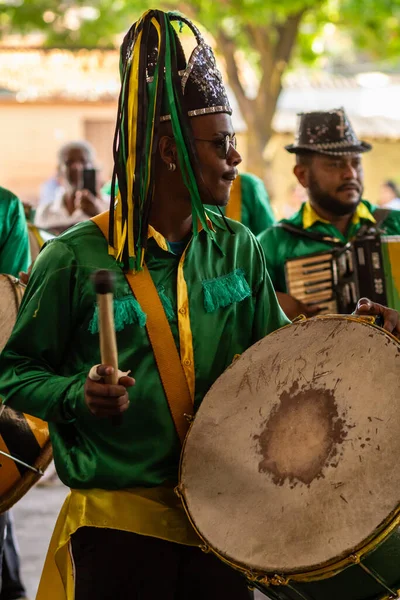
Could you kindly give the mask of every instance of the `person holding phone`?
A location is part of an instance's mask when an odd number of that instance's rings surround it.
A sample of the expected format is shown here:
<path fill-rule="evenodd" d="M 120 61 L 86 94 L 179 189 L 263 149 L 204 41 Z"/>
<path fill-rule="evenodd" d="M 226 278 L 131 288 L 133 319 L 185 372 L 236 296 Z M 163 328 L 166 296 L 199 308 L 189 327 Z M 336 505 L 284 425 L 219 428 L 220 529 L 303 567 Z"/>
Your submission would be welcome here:
<path fill-rule="evenodd" d="M 102 196 L 98 188 L 97 171 L 94 167 L 95 157 L 94 150 L 90 144 L 84 141 L 66 143 L 60 150 L 58 156 L 58 170 L 60 174 L 60 184 L 54 192 L 54 199 L 50 202 L 39 204 L 35 217 L 35 225 L 56 234 L 60 233 L 76 223 L 86 220 L 108 209 L 108 200 Z"/>

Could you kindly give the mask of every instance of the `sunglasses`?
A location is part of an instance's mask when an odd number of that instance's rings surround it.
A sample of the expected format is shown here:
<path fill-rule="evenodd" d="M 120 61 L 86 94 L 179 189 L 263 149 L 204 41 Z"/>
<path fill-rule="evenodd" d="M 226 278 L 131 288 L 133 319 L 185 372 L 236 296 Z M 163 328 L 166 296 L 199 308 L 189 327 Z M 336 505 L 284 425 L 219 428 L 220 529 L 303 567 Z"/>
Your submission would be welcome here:
<path fill-rule="evenodd" d="M 213 144 L 217 149 L 218 153 L 220 157 L 226 159 L 232 146 L 236 151 L 237 144 L 237 140 L 235 134 L 231 136 L 228 133 L 221 138 L 214 139 L 210 140 L 210 139 L 195 138 L 196 141 L 208 142 Z"/>

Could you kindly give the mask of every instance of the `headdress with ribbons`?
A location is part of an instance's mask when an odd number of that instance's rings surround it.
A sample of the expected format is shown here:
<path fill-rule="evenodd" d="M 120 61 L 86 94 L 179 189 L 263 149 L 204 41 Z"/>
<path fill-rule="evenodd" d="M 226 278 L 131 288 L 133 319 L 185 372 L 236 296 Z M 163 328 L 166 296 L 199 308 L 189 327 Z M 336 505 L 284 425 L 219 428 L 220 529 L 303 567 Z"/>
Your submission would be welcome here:
<path fill-rule="evenodd" d="M 214 234 L 208 223 L 200 196 L 195 173 L 200 171 L 190 121 L 191 117 L 211 113 L 232 112 L 212 50 L 204 41 L 198 29 L 182 15 L 149 9 L 129 30 L 122 43 L 120 60 L 121 86 L 113 148 L 114 160 L 111 195 L 109 241 L 109 251 L 126 270 L 142 269 L 147 241 L 148 223 L 154 189 L 154 175 L 161 122 L 170 120 L 177 147 L 180 170 L 191 197 L 194 236 L 198 233 L 197 222 L 212 238 Z M 197 44 L 187 63 L 173 22 L 182 27 L 185 23 L 194 34 Z"/>

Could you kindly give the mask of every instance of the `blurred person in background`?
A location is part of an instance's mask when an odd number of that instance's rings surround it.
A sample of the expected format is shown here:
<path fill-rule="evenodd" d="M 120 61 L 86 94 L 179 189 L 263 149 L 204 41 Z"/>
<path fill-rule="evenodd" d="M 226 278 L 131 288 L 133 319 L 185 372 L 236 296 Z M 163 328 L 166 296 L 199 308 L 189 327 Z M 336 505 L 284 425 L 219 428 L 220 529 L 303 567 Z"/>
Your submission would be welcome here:
<path fill-rule="evenodd" d="M 27 271 L 31 261 L 27 225 L 23 204 L 12 192 L 0 186 L 0 272 L 18 277 L 21 271 Z M 15 538 L 12 531 L 11 515 L 7 512 L 0 515 L 0 600 L 22 600 L 25 596 L 25 591 L 19 572 L 19 560 Z M 6 305 L 2 309 L 7 310 Z"/>
<path fill-rule="evenodd" d="M 54 199 L 55 195 L 60 187 L 62 187 L 62 178 L 60 170 L 60 165 L 57 165 L 57 170 L 55 174 L 44 182 L 40 187 L 39 194 L 39 198 L 38 205 L 47 204 L 51 203 Z"/>
<path fill-rule="evenodd" d="M 2 577 L 0 585 L 0 600 L 26 600 L 26 590 L 21 580 L 19 552 L 18 544 L 15 536 L 13 519 L 11 512 L 7 512 L 4 516 L 5 521 L 4 544 L 4 551 L 2 559 Z"/>
<path fill-rule="evenodd" d="M 305 190 L 308 198 L 290 219 L 284 219 L 263 233 L 258 238 L 264 250 L 268 271 L 282 308 L 291 320 L 301 314 L 311 317 L 319 313 L 321 309 L 317 303 L 305 303 L 288 294 L 285 269 L 286 261 L 333 249 L 337 244 L 343 248 L 354 239 L 365 226 L 379 225 L 386 235 L 400 235 L 400 211 L 377 211 L 378 207 L 363 199 L 364 184 L 362 154 L 371 150 L 371 145 L 358 139 L 343 108 L 330 111 L 318 111 L 301 114 L 295 143 L 285 147 L 288 152 L 296 155 L 295 175 Z"/>
<path fill-rule="evenodd" d="M 35 225 L 56 234 L 60 233 L 79 222 L 84 221 L 108 209 L 108 202 L 101 194 L 99 189 L 93 190 L 85 189 L 83 185 L 84 170 L 93 169 L 95 162 L 94 149 L 87 141 L 74 141 L 66 144 L 60 148 L 58 155 L 58 171 L 60 175 L 60 185 L 54 187 L 53 200 L 48 193 L 38 206 L 35 217 Z"/>
<path fill-rule="evenodd" d="M 388 180 L 383 183 L 380 187 L 380 190 L 378 202 L 381 207 L 389 209 L 400 210 L 400 193 L 398 188 L 394 181 Z"/>

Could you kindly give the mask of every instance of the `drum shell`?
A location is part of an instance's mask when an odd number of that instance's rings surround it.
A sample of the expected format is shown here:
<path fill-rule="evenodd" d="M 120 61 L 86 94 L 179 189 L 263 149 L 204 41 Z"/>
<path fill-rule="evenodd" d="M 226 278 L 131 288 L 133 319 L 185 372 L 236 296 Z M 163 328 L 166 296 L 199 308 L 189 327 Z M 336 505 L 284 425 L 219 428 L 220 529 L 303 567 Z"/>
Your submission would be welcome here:
<path fill-rule="evenodd" d="M 294 579 L 289 581 L 290 587 L 286 586 L 266 585 L 258 582 L 255 586 L 273 600 L 389 600 L 391 594 L 357 564 L 352 564 L 332 577 L 311 581 L 299 581 Z M 367 568 L 376 572 L 393 591 L 400 593 L 400 528 L 396 527 L 392 533 L 378 546 L 363 558 L 363 563 Z M 304 579 L 307 579 L 307 575 L 303 575 Z"/>
<path fill-rule="evenodd" d="M 17 315 L 19 306 L 21 302 L 25 287 L 18 279 L 10 275 L 0 274 L 0 352 L 2 351 L 12 331 Z"/>
<path fill-rule="evenodd" d="M 15 411 L 8 406 L 0 404 L 0 450 L 21 460 L 42 472 L 46 469 L 52 459 L 52 451 L 47 424 L 40 419 Z M 22 497 L 40 477 L 40 473 L 35 472 L 21 465 L 4 455 L 0 455 L 0 514 L 6 511 Z M 25 287 L 15 278 L 9 275 L 0 274 L 0 352 L 5 345 L 14 325 Z"/>
<path fill-rule="evenodd" d="M 52 460 L 52 451 L 47 424 L 42 421 L 31 416 L 14 411 L 6 406 L 0 415 L 0 450 L 22 460 L 28 454 L 26 462 L 40 472 L 35 472 L 15 462 L 7 457 L 0 455 L 0 514 L 6 511 L 22 498 L 39 479 Z M 16 433 L 12 446 L 6 444 L 5 440 L 4 423 L 6 419 L 13 421 L 13 428 Z M 18 433 L 18 424 L 22 419 L 24 424 Z"/>

